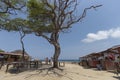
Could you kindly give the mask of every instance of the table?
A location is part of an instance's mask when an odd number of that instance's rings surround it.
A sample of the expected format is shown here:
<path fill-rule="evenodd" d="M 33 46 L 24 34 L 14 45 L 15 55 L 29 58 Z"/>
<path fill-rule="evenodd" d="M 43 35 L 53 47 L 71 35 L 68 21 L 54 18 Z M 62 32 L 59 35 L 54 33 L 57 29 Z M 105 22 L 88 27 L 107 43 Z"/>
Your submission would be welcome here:
<path fill-rule="evenodd" d="M 21 68 L 24 64 L 24 62 L 9 62 L 11 63 L 6 63 L 7 68 L 6 66 L 6 72 L 8 72 L 8 69 L 10 65 L 14 65 L 12 66 L 17 68 L 17 71 L 21 72 L 20 71 L 20 66 Z"/>
<path fill-rule="evenodd" d="M 42 66 L 42 62 L 40 61 L 26 61 L 24 62 L 14 62 L 6 63 L 6 72 L 8 72 L 9 66 L 12 65 L 13 65 L 13 67 L 17 68 L 17 71 L 20 72 L 20 68 L 28 68 L 26 69 L 31 68 L 37 68 L 35 69 L 39 68 L 39 65 Z"/>

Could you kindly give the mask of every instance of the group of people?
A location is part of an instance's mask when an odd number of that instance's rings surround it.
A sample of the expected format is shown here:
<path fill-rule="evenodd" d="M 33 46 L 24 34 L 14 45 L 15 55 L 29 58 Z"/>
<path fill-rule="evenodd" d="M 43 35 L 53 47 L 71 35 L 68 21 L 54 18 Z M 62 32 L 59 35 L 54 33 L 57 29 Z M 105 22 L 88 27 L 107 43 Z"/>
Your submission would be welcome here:
<path fill-rule="evenodd" d="M 52 65 L 53 63 L 53 58 L 51 56 L 50 60 L 47 56 L 44 60 L 44 61 L 46 65 L 48 64 Z M 39 59 L 37 58 L 33 59 L 35 58 L 32 58 L 31 61 L 39 61 Z"/>

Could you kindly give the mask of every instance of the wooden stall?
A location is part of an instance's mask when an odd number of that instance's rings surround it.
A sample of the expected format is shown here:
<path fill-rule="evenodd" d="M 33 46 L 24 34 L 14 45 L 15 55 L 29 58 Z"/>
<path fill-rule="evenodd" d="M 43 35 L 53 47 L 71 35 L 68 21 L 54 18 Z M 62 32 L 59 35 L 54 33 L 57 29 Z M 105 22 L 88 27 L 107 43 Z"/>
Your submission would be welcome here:
<path fill-rule="evenodd" d="M 102 52 L 101 52 L 104 56 L 104 60 L 102 60 L 102 65 L 104 69 L 109 70 L 114 70 L 115 68 L 115 62 L 116 58 L 120 55 L 120 53 L 118 49 L 120 48 L 118 47 L 114 48 L 116 47 L 112 48 L 114 47 L 110 48 Z"/>
<path fill-rule="evenodd" d="M 11 55 L 12 53 L 11 58 L 14 59 L 14 61 L 21 61 L 23 54 L 22 50 L 14 50 L 16 51 L 12 51 L 11 53 Z M 25 61 L 27 61 L 31 58 L 30 57 L 27 52 L 24 52 L 24 57 Z"/>
<path fill-rule="evenodd" d="M 98 61 L 98 57 L 101 55 L 97 53 L 92 53 L 88 55 L 88 63 L 89 67 L 94 68 L 96 68 L 99 63 L 100 65 L 99 59 Z"/>
<path fill-rule="evenodd" d="M 116 46 L 115 46 L 108 49 L 107 50 L 96 53 L 92 53 L 87 55 L 81 58 L 84 59 L 80 61 L 82 61 L 81 64 L 83 66 L 87 66 L 93 68 L 97 68 L 95 67 L 99 68 L 98 67 L 97 65 L 101 65 L 102 69 L 109 70 L 114 70 L 115 68 L 115 64 L 118 58 L 119 55 L 119 60 L 118 64 L 119 63 L 120 66 L 120 45 Z"/>
<path fill-rule="evenodd" d="M 9 62 L 20 61 L 22 57 L 22 50 L 15 50 L 17 51 L 9 52 L 0 52 L 0 62 L 4 61 L 5 62 Z M 25 52 L 25 56 L 24 54 L 25 60 L 29 60 L 30 56 Z"/>
<path fill-rule="evenodd" d="M 87 56 L 83 56 L 85 57 L 80 57 L 80 65 L 86 68 L 88 68 L 89 67 L 87 59 Z"/>

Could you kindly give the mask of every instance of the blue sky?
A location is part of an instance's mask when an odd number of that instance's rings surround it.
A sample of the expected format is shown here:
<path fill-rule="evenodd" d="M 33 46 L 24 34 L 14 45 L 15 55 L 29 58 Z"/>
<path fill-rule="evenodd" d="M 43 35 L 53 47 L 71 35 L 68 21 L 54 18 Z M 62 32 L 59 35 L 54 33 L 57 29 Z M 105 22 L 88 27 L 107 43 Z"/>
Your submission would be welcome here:
<path fill-rule="evenodd" d="M 120 0 L 80 0 L 80 5 L 78 8 L 78 9 L 77 13 L 81 13 L 81 11 L 86 7 L 90 7 L 88 6 L 102 4 L 103 6 L 99 8 L 96 9 L 98 10 L 93 10 L 93 9 L 88 11 L 86 16 L 83 20 L 82 22 L 74 24 L 72 28 L 70 29 L 69 33 L 62 33 L 60 34 L 60 38 L 61 52 L 60 58 L 65 59 L 77 59 L 81 56 L 83 56 L 93 52 L 99 52 L 107 49 L 111 47 L 116 45 L 120 45 L 120 4 L 119 6 Z M 32 35 L 27 35 L 24 39 L 25 47 L 27 52 L 32 56 L 36 58 L 44 59 L 45 57 L 49 57 L 53 56 L 54 50 L 53 46 L 51 45 L 44 39 L 31 34 Z M 0 49 L 2 49 L 8 52 L 19 49 L 21 49 L 21 45 L 19 39 L 20 37 L 18 33 L 14 32 L 12 32 L 0 31 Z"/>

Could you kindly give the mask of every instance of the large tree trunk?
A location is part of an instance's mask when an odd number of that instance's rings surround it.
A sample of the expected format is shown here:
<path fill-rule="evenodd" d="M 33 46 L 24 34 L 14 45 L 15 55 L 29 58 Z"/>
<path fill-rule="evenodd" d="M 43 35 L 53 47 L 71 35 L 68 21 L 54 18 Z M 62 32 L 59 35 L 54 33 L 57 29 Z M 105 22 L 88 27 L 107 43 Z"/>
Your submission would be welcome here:
<path fill-rule="evenodd" d="M 55 52 L 54 51 L 53 62 L 53 68 L 58 68 L 59 67 L 58 64 L 58 59 L 61 51 L 59 43 L 57 42 L 58 43 L 54 44 Z"/>
<path fill-rule="evenodd" d="M 54 50 L 53 61 L 53 68 L 58 68 L 58 59 L 61 51 L 59 41 L 58 42 L 59 38 L 59 32 L 57 31 L 58 32 L 53 32 L 52 36 L 51 34 L 52 45 L 54 46 Z"/>

